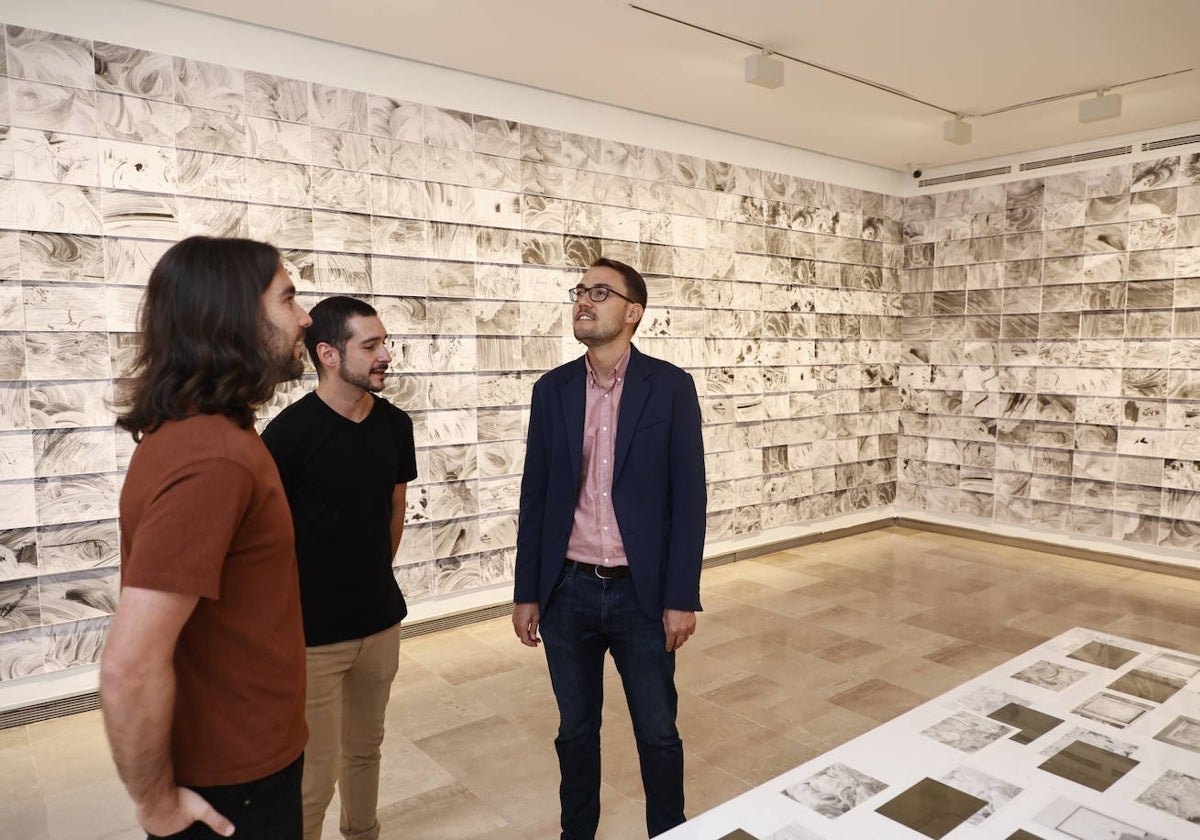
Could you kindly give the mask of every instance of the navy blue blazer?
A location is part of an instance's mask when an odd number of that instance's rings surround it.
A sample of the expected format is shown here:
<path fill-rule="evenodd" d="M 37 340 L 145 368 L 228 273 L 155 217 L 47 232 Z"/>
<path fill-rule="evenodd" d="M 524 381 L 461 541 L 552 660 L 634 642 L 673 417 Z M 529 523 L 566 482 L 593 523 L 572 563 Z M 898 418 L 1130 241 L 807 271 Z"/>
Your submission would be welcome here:
<path fill-rule="evenodd" d="M 700 611 L 699 584 L 706 524 L 706 489 L 699 403 L 693 379 L 681 368 L 631 349 L 617 423 L 612 500 L 639 604 L 650 618 L 660 619 L 664 608 Z M 582 356 L 543 375 L 533 387 L 523 480 L 521 485 L 514 595 L 515 602 L 538 602 L 544 612 L 564 562 L 580 487 L 587 370 Z"/>

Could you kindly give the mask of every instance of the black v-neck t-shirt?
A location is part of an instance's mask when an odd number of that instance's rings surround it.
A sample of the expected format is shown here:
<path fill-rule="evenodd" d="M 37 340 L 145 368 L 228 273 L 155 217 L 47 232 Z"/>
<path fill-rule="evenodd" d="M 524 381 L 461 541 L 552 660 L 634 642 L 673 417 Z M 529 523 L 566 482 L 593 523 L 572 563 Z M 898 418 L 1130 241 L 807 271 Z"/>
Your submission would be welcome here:
<path fill-rule="evenodd" d="M 311 392 L 278 414 L 261 434 L 277 465 L 293 515 L 306 645 L 316 646 L 365 637 L 389 628 L 406 617 L 407 607 L 392 571 L 390 526 L 392 495 L 396 486 L 417 478 L 412 418 L 379 396 L 368 415 L 358 423 L 343 417 Z"/>

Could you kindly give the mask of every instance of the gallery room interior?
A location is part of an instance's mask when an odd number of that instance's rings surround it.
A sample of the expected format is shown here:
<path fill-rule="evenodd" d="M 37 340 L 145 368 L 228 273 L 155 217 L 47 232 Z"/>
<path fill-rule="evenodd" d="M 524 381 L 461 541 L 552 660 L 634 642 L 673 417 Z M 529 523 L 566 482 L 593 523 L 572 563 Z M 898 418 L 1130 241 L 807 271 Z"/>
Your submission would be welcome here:
<path fill-rule="evenodd" d="M 645 274 L 650 300 L 635 345 L 690 372 L 701 402 L 708 506 L 700 624 L 677 662 L 689 821 L 664 837 L 683 839 L 1200 837 L 1200 66 L 1200 5 L 1184 0 L 1129 5 L 1115 0 L 723 3 L 514 0 L 323 4 L 312 0 L 6 0 L 0 7 L 0 797 L 0 838 L 144 838 L 109 753 L 97 701 L 99 659 L 120 593 L 117 500 L 135 444 L 114 425 L 113 393 L 137 350 L 137 312 L 151 267 L 171 244 L 195 234 L 257 238 L 276 245 L 306 307 L 337 293 L 370 300 L 387 328 L 393 360 L 384 395 L 413 417 L 418 466 L 394 573 L 410 606 L 383 747 L 382 835 L 411 838 L 558 838 L 556 708 L 542 652 L 520 646 L 510 624 L 518 500 L 532 385 L 546 371 L 579 355 L 566 294 L 598 256 L 625 261 Z M 613 672 L 605 712 L 601 838 L 644 838 L 643 797 L 629 719 Z M 260 409 L 259 428 L 315 385 L 312 368 Z M 332 807 L 324 836 L 339 836 Z"/>

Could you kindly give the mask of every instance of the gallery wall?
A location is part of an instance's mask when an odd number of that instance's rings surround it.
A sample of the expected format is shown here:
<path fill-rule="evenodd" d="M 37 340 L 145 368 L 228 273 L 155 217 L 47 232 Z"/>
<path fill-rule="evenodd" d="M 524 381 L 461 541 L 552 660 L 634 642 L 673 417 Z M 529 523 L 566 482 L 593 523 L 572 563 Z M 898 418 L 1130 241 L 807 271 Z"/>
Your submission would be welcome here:
<path fill-rule="evenodd" d="M 904 210 L 905 261 L 902 330 L 898 505 L 970 517 L 985 524 L 1030 528 L 1065 539 L 1081 536 L 1115 540 L 1124 546 L 1159 549 L 1194 562 L 1200 543 L 1200 153 L 1193 151 L 1165 157 L 906 199 Z"/>
<path fill-rule="evenodd" d="M 43 30 L 8 25 L 0 67 L 0 442 L 0 679 L 13 682 L 93 665 L 118 594 L 116 501 L 133 442 L 112 429 L 111 395 L 136 345 L 136 312 L 151 265 L 172 242 L 192 234 L 253 237 L 276 243 L 308 304 L 328 294 L 353 294 L 374 302 L 391 334 L 395 360 L 386 395 L 413 415 L 421 476 L 409 490 L 408 523 L 395 574 L 414 606 L 478 590 L 502 601 L 512 575 L 515 517 L 529 392 L 539 373 L 581 353 L 570 335 L 566 291 L 600 253 L 637 265 L 649 279 L 650 305 L 637 338 L 640 349 L 684 366 L 696 378 L 705 426 L 710 546 L 787 525 L 891 505 L 896 473 L 902 202 L 895 196 L 480 114 Z M 262 411 L 263 422 L 313 385 L 311 377 L 284 389 Z"/>

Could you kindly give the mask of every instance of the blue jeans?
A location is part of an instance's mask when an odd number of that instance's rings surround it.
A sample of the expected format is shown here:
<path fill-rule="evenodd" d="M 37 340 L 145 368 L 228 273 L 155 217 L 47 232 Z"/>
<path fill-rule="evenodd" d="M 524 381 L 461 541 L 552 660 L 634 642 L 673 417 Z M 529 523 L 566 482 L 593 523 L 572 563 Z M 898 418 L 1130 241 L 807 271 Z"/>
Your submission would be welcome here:
<path fill-rule="evenodd" d="M 565 568 L 539 624 L 560 716 L 559 732 L 555 742 L 561 773 L 562 840 L 593 840 L 599 822 L 601 773 L 600 750 L 605 652 L 610 650 L 622 681 L 636 738 L 646 802 L 646 819 L 649 836 L 658 835 L 684 822 L 683 749 L 676 725 L 677 695 L 674 683 L 674 653 L 667 653 L 662 619 L 651 619 L 639 608 L 631 578 L 606 580 L 574 567 Z"/>

